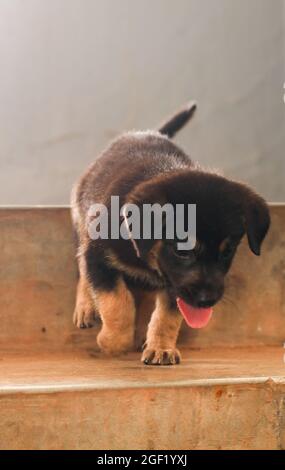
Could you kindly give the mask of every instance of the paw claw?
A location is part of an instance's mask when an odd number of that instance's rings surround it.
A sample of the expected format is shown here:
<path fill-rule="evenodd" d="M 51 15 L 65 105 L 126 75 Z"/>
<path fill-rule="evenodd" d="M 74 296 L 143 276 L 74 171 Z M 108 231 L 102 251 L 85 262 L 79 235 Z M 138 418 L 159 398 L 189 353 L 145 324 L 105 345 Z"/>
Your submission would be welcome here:
<path fill-rule="evenodd" d="M 81 329 L 86 329 L 91 328 L 94 326 L 95 322 L 95 315 L 94 310 L 89 309 L 85 308 L 84 307 L 83 305 L 80 305 L 76 306 L 73 318 L 74 325 Z"/>
<path fill-rule="evenodd" d="M 167 349 L 160 349 L 148 348 L 144 350 L 142 357 L 142 362 L 147 365 L 172 365 L 179 364 L 181 359 L 180 353 L 177 349 L 173 348 Z"/>

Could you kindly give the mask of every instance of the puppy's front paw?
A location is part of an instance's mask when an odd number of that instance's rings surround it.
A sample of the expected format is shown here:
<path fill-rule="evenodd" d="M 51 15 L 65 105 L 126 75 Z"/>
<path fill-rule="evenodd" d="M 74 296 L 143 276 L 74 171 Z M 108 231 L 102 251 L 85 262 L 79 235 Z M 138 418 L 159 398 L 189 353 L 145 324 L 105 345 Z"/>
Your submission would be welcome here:
<path fill-rule="evenodd" d="M 181 360 L 181 356 L 179 350 L 175 348 L 166 349 L 162 349 L 156 348 L 157 349 L 147 347 L 143 352 L 141 360 L 144 364 L 149 365 L 172 365 L 179 364 Z"/>
<path fill-rule="evenodd" d="M 133 330 L 117 333 L 119 332 L 114 332 L 107 329 L 103 327 L 97 337 L 97 342 L 100 348 L 105 354 L 112 355 L 119 355 L 123 353 L 127 352 L 133 349 L 134 337 Z"/>
<path fill-rule="evenodd" d="M 94 326 L 96 317 L 95 316 L 95 311 L 93 307 L 89 302 L 85 302 L 81 300 L 81 301 L 77 302 L 74 312 L 73 319 L 74 324 L 79 328 L 83 329 L 86 328 L 91 328 Z"/>

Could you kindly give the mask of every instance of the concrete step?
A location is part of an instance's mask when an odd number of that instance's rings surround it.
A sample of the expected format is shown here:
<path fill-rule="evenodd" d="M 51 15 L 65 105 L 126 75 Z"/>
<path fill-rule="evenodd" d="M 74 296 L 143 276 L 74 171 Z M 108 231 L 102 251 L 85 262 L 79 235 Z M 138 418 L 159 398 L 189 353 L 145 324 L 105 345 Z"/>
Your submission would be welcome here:
<path fill-rule="evenodd" d="M 139 364 L 139 356 L 135 352 L 114 360 L 104 358 L 98 354 L 89 355 L 83 352 L 64 354 L 48 353 L 44 355 L 0 355 L 0 449 L 186 449 L 280 449 L 285 447 L 285 380 L 283 356 L 284 350 L 279 347 L 259 347 L 261 348 L 185 350 L 183 363 L 179 366 L 147 367 Z"/>
<path fill-rule="evenodd" d="M 51 350 L 96 348 L 96 337 L 98 329 L 79 331 L 73 325 L 71 319 L 74 306 L 77 273 L 76 269 L 73 236 L 68 208 L 35 208 L 9 209 L 1 208 L 0 213 L 0 248 L 1 258 L 0 281 L 0 299 L 1 323 L 0 336 L 1 348 L 24 350 L 28 349 Z M 229 346 L 281 345 L 285 337 L 285 206 L 281 204 L 271 206 L 272 225 L 269 235 L 264 244 L 262 256 L 257 258 L 249 250 L 245 241 L 240 248 L 228 280 L 228 286 L 225 298 L 215 309 L 214 317 L 206 329 L 195 330 L 185 327 L 181 335 L 182 344 L 194 347 Z"/>
<path fill-rule="evenodd" d="M 285 447 L 285 372 L 283 343 L 285 339 L 285 205 L 272 205 L 271 210 L 273 224 L 261 258 L 253 257 L 245 243 L 241 246 L 229 280 L 227 299 L 215 311 L 214 317 L 207 329 L 195 332 L 184 326 L 180 339 L 183 357 L 182 365 L 167 367 L 147 367 L 140 364 L 138 354 L 132 353 L 117 359 L 105 358 L 96 350 L 96 336 L 99 327 L 92 330 L 76 330 L 71 321 L 75 295 L 76 275 L 75 252 L 68 208 L 0 208 L 0 246 L 1 258 L 0 281 L 0 449 L 279 449 Z"/>

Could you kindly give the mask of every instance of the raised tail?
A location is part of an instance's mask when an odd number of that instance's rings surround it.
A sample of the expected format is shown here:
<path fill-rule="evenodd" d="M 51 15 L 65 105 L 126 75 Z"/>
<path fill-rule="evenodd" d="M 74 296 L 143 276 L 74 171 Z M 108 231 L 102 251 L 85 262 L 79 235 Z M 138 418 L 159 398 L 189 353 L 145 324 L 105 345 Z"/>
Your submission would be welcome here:
<path fill-rule="evenodd" d="M 196 103 L 192 101 L 189 103 L 163 124 L 158 129 L 160 133 L 167 136 L 171 138 L 191 119 L 195 112 L 197 107 Z"/>

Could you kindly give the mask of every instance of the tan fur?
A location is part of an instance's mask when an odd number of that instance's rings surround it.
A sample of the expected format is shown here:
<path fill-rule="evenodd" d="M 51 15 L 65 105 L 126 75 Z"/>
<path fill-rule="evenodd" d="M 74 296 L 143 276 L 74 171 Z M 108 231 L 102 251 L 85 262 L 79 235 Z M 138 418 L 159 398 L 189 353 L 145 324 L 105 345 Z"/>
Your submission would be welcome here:
<path fill-rule="evenodd" d="M 225 238 L 221 243 L 219 246 L 219 252 L 222 253 L 226 248 L 228 244 L 229 240 L 228 238 Z"/>
<path fill-rule="evenodd" d="M 199 268 L 193 268 L 191 272 L 189 272 L 187 277 L 188 281 L 188 282 L 193 284 L 197 283 L 201 281 L 201 272 Z"/>
<path fill-rule="evenodd" d="M 86 277 L 82 276 L 78 282 L 77 290 L 76 305 L 73 318 L 74 323 L 77 327 L 82 328 L 91 326 L 93 324 L 95 317 L 95 305 L 89 290 L 89 286 Z"/>
<path fill-rule="evenodd" d="M 182 320 L 181 316 L 176 309 L 171 310 L 168 304 L 167 294 L 164 292 L 160 292 L 157 296 L 155 309 L 148 327 L 146 345 L 145 349 L 142 356 L 142 361 L 151 364 L 174 364 L 180 362 L 180 354 L 176 346 L 177 337 Z"/>
<path fill-rule="evenodd" d="M 105 353 L 114 355 L 122 353 L 132 349 L 134 342 L 135 307 L 134 298 L 122 279 L 119 279 L 115 289 L 110 292 L 102 291 L 96 291 L 95 296 L 96 301 L 103 325 L 101 330 L 97 338 L 98 345 Z"/>
<path fill-rule="evenodd" d="M 92 295 L 92 289 L 88 281 L 86 274 L 86 270 L 83 256 L 79 254 L 78 257 L 79 275 L 79 279 L 77 289 L 76 304 L 73 317 L 73 321 L 75 325 L 79 328 L 87 328 L 92 326 L 94 322 L 95 318 L 95 311 L 96 311 L 94 299 Z"/>
<path fill-rule="evenodd" d="M 100 315 L 103 325 L 97 339 L 98 344 L 101 350 L 108 354 L 119 354 L 127 351 L 133 348 L 134 343 L 135 305 L 134 298 L 123 280 L 119 278 L 116 288 L 110 292 L 94 290 L 87 279 L 85 262 L 82 252 L 82 247 L 78 254 L 78 258 L 80 277 L 77 288 L 76 305 L 73 318 L 74 324 L 80 328 L 87 328 L 92 326 L 94 322 L 96 312 Z"/>
<path fill-rule="evenodd" d="M 143 290 L 136 289 L 134 293 L 135 298 L 136 302 L 136 316 L 135 339 L 135 346 L 136 350 L 141 351 L 144 344 L 146 340 L 146 336 L 147 326 L 150 320 L 151 315 L 154 310 L 155 304 L 156 292 L 150 292 Z"/>
<path fill-rule="evenodd" d="M 158 259 L 159 253 L 162 247 L 162 240 L 158 240 L 150 251 L 147 258 L 148 265 L 154 270 L 158 272 L 161 276 L 161 272 L 158 263 Z"/>

